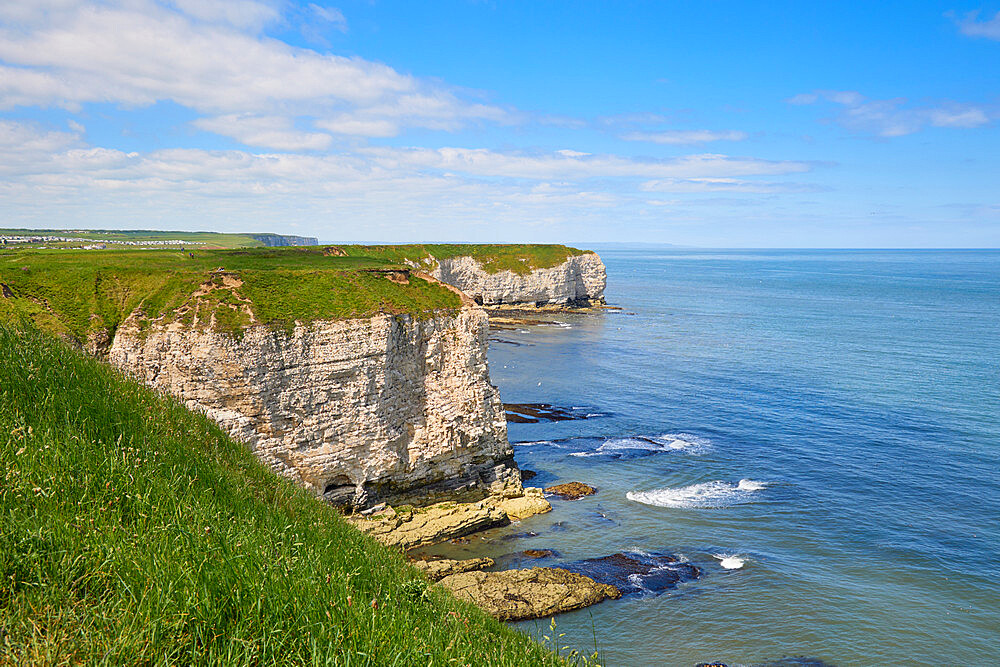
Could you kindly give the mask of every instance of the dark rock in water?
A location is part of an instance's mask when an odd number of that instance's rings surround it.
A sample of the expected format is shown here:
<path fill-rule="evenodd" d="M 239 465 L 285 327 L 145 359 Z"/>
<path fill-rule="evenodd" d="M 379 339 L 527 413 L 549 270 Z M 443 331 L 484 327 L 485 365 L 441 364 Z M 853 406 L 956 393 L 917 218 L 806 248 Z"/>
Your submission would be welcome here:
<path fill-rule="evenodd" d="M 688 563 L 682 563 L 672 556 L 661 554 L 631 553 L 618 553 L 605 557 L 582 560 L 555 566 L 587 576 L 600 583 L 612 585 L 624 594 L 643 592 L 648 593 L 658 593 L 674 587 L 681 582 L 697 579 L 700 573 L 698 568 Z"/>
<path fill-rule="evenodd" d="M 520 472 L 521 481 L 524 482 L 530 480 L 535 477 L 536 477 L 538 473 L 534 471 L 525 469 L 521 469 Z"/>
<path fill-rule="evenodd" d="M 518 539 L 524 539 L 528 538 L 537 537 L 538 533 L 531 531 L 523 531 L 525 532 L 512 533 L 504 535 L 499 538 L 502 541 L 510 541 Z"/>
<path fill-rule="evenodd" d="M 550 493 L 561 497 L 567 500 L 576 500 L 582 497 L 592 495 L 597 491 L 594 487 L 578 482 L 570 482 L 562 484 L 551 486 L 544 489 L 545 493 Z"/>
<path fill-rule="evenodd" d="M 558 555 L 554 550 L 548 549 L 530 549 L 521 551 L 519 555 L 526 558 L 535 559 L 540 559 L 550 557 L 554 557 Z"/>
<path fill-rule="evenodd" d="M 523 343 L 516 341 L 499 338 L 490 338 L 489 341 L 491 343 L 499 343 L 511 345 L 517 347 L 523 346 Z"/>
<path fill-rule="evenodd" d="M 542 403 L 508 403 L 504 405 L 507 421 L 514 423 L 530 423 L 549 422 L 587 419 L 597 415 L 584 410 L 560 407 Z"/>
<path fill-rule="evenodd" d="M 568 523 L 562 521 L 554 523 L 551 527 L 552 532 L 563 532 L 569 529 Z"/>
<path fill-rule="evenodd" d="M 620 525 L 620 521 L 614 518 L 608 516 L 607 512 L 601 511 L 596 511 L 586 514 L 585 518 L 591 519 L 593 523 L 602 524 Z"/>
<path fill-rule="evenodd" d="M 708 663 L 699 663 L 694 667 L 727 667 L 726 663 L 718 662 L 712 662 Z"/>

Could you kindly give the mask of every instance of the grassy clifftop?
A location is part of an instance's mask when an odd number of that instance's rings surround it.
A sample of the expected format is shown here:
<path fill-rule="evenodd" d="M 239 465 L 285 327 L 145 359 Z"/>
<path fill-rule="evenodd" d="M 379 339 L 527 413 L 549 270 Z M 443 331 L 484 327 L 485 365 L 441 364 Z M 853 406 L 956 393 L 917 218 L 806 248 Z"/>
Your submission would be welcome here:
<path fill-rule="evenodd" d="M 396 263 L 407 261 L 432 264 L 434 259 L 444 259 L 467 256 L 477 260 L 489 274 L 509 270 L 522 275 L 541 268 L 549 268 L 562 263 L 572 256 L 582 255 L 591 252 L 562 245 L 526 244 L 417 244 L 412 245 L 339 246 L 350 256 L 379 258 Z"/>
<path fill-rule="evenodd" d="M 395 268 L 406 269 L 407 261 L 430 269 L 433 259 L 472 256 L 490 272 L 512 270 L 521 273 L 556 265 L 585 251 L 557 245 L 456 245 L 342 246 L 206 250 L 174 249 L 143 250 L 118 248 L 101 250 L 10 248 L 0 251 L 0 322 L 29 319 L 44 329 L 83 343 L 92 337 L 108 339 L 131 314 L 137 312 L 140 326 L 180 321 L 189 326 L 238 333 L 251 323 L 288 329 L 296 322 L 363 317 L 379 313 L 423 313 L 461 306 L 454 292 L 412 275 L 406 277 L 390 271 Z"/>
<path fill-rule="evenodd" d="M 18 332 L 0 325 L 0 664 L 441 665 L 557 665 L 562 661 L 533 642 L 429 584 L 394 553 L 345 524 L 332 508 L 264 468 L 246 448 L 230 440 L 217 426 L 173 400 L 121 377 L 115 371 L 36 331 Z"/>
<path fill-rule="evenodd" d="M 8 250 L 0 253 L 0 321 L 27 317 L 50 331 L 82 341 L 96 332 L 113 333 L 129 315 L 138 309 L 141 322 L 181 320 L 190 325 L 235 332 L 254 322 L 278 328 L 289 328 L 294 322 L 369 316 L 378 312 L 415 313 L 460 307 L 459 299 L 453 292 L 411 275 L 405 282 L 378 271 L 392 266 L 382 258 L 327 256 L 319 248 L 261 248 L 237 250 L 153 250 Z"/>

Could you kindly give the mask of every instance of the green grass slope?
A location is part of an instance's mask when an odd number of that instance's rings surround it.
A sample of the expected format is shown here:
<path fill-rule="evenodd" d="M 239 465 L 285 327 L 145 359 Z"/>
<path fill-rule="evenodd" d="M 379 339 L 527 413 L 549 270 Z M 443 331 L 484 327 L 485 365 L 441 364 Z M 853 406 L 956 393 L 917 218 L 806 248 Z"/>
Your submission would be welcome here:
<path fill-rule="evenodd" d="M 275 328 L 289 328 L 296 322 L 369 316 L 378 313 L 420 313 L 461 307 L 457 294 L 413 276 L 407 284 L 397 284 L 375 270 L 391 268 L 392 263 L 381 257 L 342 257 L 325 255 L 320 247 L 228 250 L 106 250 L 102 251 L 15 249 L 0 251 L 0 322 L 28 318 L 47 330 L 83 343 L 93 332 L 104 331 L 110 337 L 131 313 L 139 308 L 143 321 L 170 320 L 198 315 L 204 327 L 215 317 L 214 329 L 237 333 L 251 321 L 243 306 L 247 305 L 257 321 Z M 242 284 L 237 288 L 225 288 L 217 269 L 223 269 Z M 198 298 L 191 297 L 204 286 L 219 287 Z"/>
<path fill-rule="evenodd" d="M 345 524 L 334 510 L 263 467 L 246 448 L 230 440 L 215 424 L 37 331 L 19 332 L 0 325 L 0 664 L 190 665 L 557 665 L 562 661 L 537 644 L 428 584 L 396 554 Z"/>

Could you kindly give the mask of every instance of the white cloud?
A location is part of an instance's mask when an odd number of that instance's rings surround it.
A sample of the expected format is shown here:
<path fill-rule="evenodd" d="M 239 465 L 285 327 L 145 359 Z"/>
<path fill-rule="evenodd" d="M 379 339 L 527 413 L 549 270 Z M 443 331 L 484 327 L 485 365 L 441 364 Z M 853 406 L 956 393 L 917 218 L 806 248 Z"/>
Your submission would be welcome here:
<path fill-rule="evenodd" d="M 854 131 L 871 132 L 883 137 L 894 137 L 912 134 L 928 127 L 974 128 L 983 126 L 1000 116 L 997 111 L 979 106 L 954 102 L 946 102 L 939 106 L 910 106 L 905 98 L 896 98 L 884 100 L 870 100 L 855 91 L 815 91 L 794 96 L 785 101 L 791 104 L 806 105 L 827 101 L 843 107 L 836 119 L 839 124 Z"/>
<path fill-rule="evenodd" d="M 686 145 L 718 141 L 743 141 L 748 137 L 747 133 L 739 131 L 686 130 L 674 130 L 670 131 L 650 132 L 633 132 L 621 136 L 623 140 L 648 142 L 671 145 Z"/>
<path fill-rule="evenodd" d="M 277 21 L 280 17 L 280 12 L 276 3 L 260 2 L 252 0 L 168 0 L 165 4 L 172 6 L 191 17 L 206 22 L 223 24 L 242 29 L 259 30 L 268 24 Z"/>
<path fill-rule="evenodd" d="M 75 110 L 88 103 L 112 103 L 128 107 L 143 107 L 166 99 L 201 113 L 222 116 L 228 114 L 328 119 L 323 129 L 381 137 L 408 127 L 452 130 L 475 121 L 505 122 L 508 112 L 497 107 L 463 99 L 458 91 L 361 58 L 329 55 L 301 48 L 252 32 L 261 24 L 274 19 L 273 7 L 265 3 L 176 0 L 172 9 L 146 0 L 122 0 L 79 6 L 50 1 L 47 12 L 6 11 L 8 23 L 0 28 L 0 109 L 22 106 L 55 106 Z M 288 147 L 288 137 L 277 132 L 275 148 Z M 319 8 L 333 21 L 337 10 Z"/>
<path fill-rule="evenodd" d="M 313 16 L 323 22 L 329 24 L 338 31 L 346 33 L 348 28 L 346 18 L 342 12 L 336 8 L 320 6 L 314 3 L 310 3 L 308 7 Z"/>
<path fill-rule="evenodd" d="M 803 172 L 811 169 L 810 163 L 795 161 L 776 161 L 745 157 L 734 157 L 717 154 L 700 154 L 660 160 L 630 158 L 614 155 L 594 155 L 569 151 L 533 154 L 449 147 L 438 149 L 416 148 L 405 149 L 387 148 L 370 148 L 363 151 L 379 164 L 392 168 L 420 168 L 482 176 L 536 179 L 569 178 L 701 178 L 783 174 Z"/>
<path fill-rule="evenodd" d="M 167 101 L 196 114 L 189 127 L 234 139 L 246 149 L 225 151 L 178 148 L 132 152 L 87 143 L 84 126 L 74 119 L 61 120 L 61 131 L 26 122 L 0 121 L 0 206 L 8 223 L 135 227 L 161 225 L 253 229 L 336 220 L 351 221 L 334 235 L 353 239 L 426 238 L 429 227 L 441 238 L 474 238 L 472 231 L 496 225 L 508 236 L 521 228 L 552 229 L 550 240 L 563 240 L 582 225 L 641 216 L 646 208 L 663 210 L 663 191 L 697 195 L 720 191 L 772 194 L 797 188 L 772 181 L 772 177 L 810 171 L 812 163 L 702 153 L 659 160 L 573 150 L 494 150 L 472 147 L 373 147 L 365 138 L 388 138 L 415 127 L 450 132 L 476 124 L 550 123 L 570 128 L 591 127 L 620 135 L 666 124 L 661 114 L 632 114 L 608 122 L 529 114 L 483 102 L 480 96 L 358 57 L 344 57 L 292 46 L 266 35 L 271 24 L 286 30 L 308 12 L 338 31 L 347 27 L 340 11 L 317 4 L 285 17 L 283 0 L 38 0 L 32 3 L 0 3 L 0 109 L 53 107 L 90 112 L 88 104 L 111 104 L 123 112 Z M 643 140 L 675 145 L 746 138 L 742 132 L 648 130 Z M 966 109 L 943 110 L 934 122 L 955 125 L 978 122 Z"/>
<path fill-rule="evenodd" d="M 342 114 L 332 118 L 321 119 L 315 122 L 317 127 L 339 134 L 367 137 L 391 137 L 397 135 L 400 130 L 399 124 L 393 120 L 381 118 L 371 118 L 362 113 L 357 114 Z"/>
<path fill-rule="evenodd" d="M 974 107 L 957 107 L 948 109 L 933 109 L 928 111 L 928 116 L 932 125 L 939 127 L 973 128 L 988 124 L 992 118 L 982 109 Z"/>
<path fill-rule="evenodd" d="M 61 151 L 80 144 L 78 134 L 43 130 L 33 124 L 14 121 L 0 120 L 0 150 L 13 155 L 38 154 L 47 155 L 57 151 Z"/>
<path fill-rule="evenodd" d="M 750 181 L 742 179 L 726 178 L 697 178 L 695 179 L 664 179 L 644 182 L 641 186 L 642 191 L 650 192 L 691 193 L 722 192 L 768 193 L 807 192 L 817 191 L 813 185 L 805 184 L 782 182 Z"/>
<path fill-rule="evenodd" d="M 309 154 L 183 149 L 130 152 L 86 145 L 77 134 L 49 131 L 30 124 L 0 121 L 0 203 L 10 220 L 65 220 L 67 225 L 83 216 L 91 226 L 136 224 L 135 215 L 150 225 L 161 216 L 175 225 L 194 224 L 216 228 L 283 225 L 289 221 L 351 220 L 350 226 L 329 231 L 342 239 L 426 237 L 429 222 L 440 238 L 471 238 L 469 230 L 496 228 L 491 238 L 530 228 L 564 225 L 570 231 L 583 222 L 605 223 L 609 210 L 619 217 L 638 201 L 663 202 L 656 192 L 669 191 L 695 194 L 720 191 L 779 192 L 789 188 L 752 177 L 803 172 L 811 167 L 807 163 L 767 161 L 708 154 L 665 160 L 647 160 L 564 151 L 529 154 L 460 148 L 366 148 L 350 152 Z M 272 120 L 255 118 L 215 121 L 243 126 L 240 131 L 268 131 Z M 388 230 L 380 237 L 369 230 Z"/>
<path fill-rule="evenodd" d="M 960 30 L 964 35 L 972 37 L 981 37 L 993 40 L 1000 40 L 1000 10 L 991 19 L 987 19 L 983 21 L 978 20 L 979 11 L 974 11 L 967 14 L 961 19 L 957 19 L 956 22 Z"/>
<path fill-rule="evenodd" d="M 327 148 L 333 139 L 329 134 L 296 130 L 290 118 L 277 116 L 258 116 L 230 114 L 221 116 L 194 120 L 194 125 L 200 129 L 233 138 L 248 146 L 267 147 L 287 151 L 320 150 Z"/>

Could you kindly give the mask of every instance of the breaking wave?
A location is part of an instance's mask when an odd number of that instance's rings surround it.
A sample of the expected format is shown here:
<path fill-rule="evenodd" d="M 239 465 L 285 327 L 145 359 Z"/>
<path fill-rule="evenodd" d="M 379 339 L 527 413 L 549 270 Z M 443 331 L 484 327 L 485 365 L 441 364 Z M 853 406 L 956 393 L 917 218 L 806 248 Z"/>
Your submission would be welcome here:
<path fill-rule="evenodd" d="M 743 479 L 735 484 L 719 481 L 714 481 L 675 488 L 670 488 L 647 491 L 630 491 L 625 495 L 629 500 L 655 506 L 677 508 L 722 508 L 751 502 L 756 499 L 756 494 L 767 487 L 766 483 L 748 479 Z"/>
<path fill-rule="evenodd" d="M 725 569 L 739 569 L 743 567 L 746 561 L 745 559 L 737 555 L 719 554 L 715 554 L 714 557 L 720 561 L 720 566 Z"/>
<path fill-rule="evenodd" d="M 605 440 L 594 450 L 575 452 L 571 456 L 584 457 L 604 456 L 615 458 L 642 456 L 673 451 L 679 451 L 691 454 L 702 454 L 710 448 L 710 444 L 708 440 L 692 434 L 684 433 L 668 433 L 663 435 L 653 436 L 635 436 L 620 438 L 610 438 Z"/>

